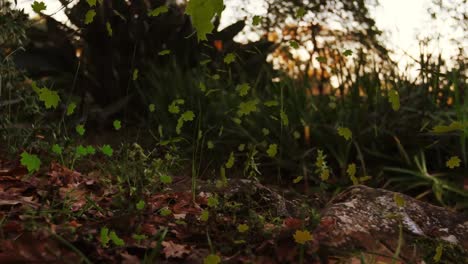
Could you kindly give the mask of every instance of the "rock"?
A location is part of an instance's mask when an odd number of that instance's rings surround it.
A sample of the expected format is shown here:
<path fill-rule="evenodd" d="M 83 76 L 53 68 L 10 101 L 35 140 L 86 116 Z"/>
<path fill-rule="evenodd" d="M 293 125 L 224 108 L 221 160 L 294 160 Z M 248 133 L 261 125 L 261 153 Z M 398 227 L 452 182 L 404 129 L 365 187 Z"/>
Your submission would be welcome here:
<path fill-rule="evenodd" d="M 331 200 L 322 212 L 321 221 L 314 233 L 320 248 L 333 251 L 358 250 L 390 256 L 394 256 L 400 243 L 401 252 L 398 257 L 406 263 L 414 263 L 428 258 L 433 259 L 437 246 L 443 245 L 443 257 L 451 258 L 456 263 L 468 263 L 468 215 L 461 213 L 453 212 L 448 209 L 432 205 L 402 194 L 397 194 L 405 200 L 403 207 L 398 206 L 394 198 L 396 193 L 386 190 L 357 185 L 349 188 L 335 198 Z M 399 238 L 403 239 L 403 243 L 399 242 Z M 400 237 L 400 226 L 402 232 Z"/>

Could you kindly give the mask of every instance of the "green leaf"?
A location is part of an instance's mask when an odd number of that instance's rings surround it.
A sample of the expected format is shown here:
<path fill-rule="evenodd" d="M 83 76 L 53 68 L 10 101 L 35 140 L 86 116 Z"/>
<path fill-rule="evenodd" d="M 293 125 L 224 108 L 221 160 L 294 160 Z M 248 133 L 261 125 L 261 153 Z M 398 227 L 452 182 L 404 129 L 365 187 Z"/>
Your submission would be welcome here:
<path fill-rule="evenodd" d="M 167 175 L 161 175 L 160 178 L 161 183 L 166 184 L 171 184 L 173 180 L 171 176 Z"/>
<path fill-rule="evenodd" d="M 53 91 L 45 87 L 41 88 L 38 88 L 33 82 L 33 88 L 39 96 L 39 100 L 43 102 L 44 102 L 46 109 L 48 109 L 52 107 L 55 109 L 58 105 L 60 98 L 57 91 Z"/>
<path fill-rule="evenodd" d="M 433 258 L 433 259 L 436 263 L 440 262 L 442 256 L 443 250 L 443 246 L 444 245 L 440 244 L 436 247 L 436 252 Z"/>
<path fill-rule="evenodd" d="M 468 123 L 465 123 L 463 124 L 457 121 L 455 121 L 448 125 L 449 126 L 443 125 L 439 125 L 435 126 L 432 130 L 432 132 L 437 133 L 446 133 L 456 131 L 458 130 L 463 131 L 464 127 L 468 125 Z"/>
<path fill-rule="evenodd" d="M 63 151 L 62 147 L 60 145 L 56 144 L 55 143 L 52 147 L 52 152 L 58 155 L 61 155 Z"/>
<path fill-rule="evenodd" d="M 210 139 L 207 143 L 207 148 L 209 149 L 213 149 L 214 148 L 214 144 Z"/>
<path fill-rule="evenodd" d="M 459 167 L 461 162 L 460 158 L 457 156 L 453 156 L 448 160 L 446 162 L 446 166 L 451 169 L 456 168 L 454 167 Z"/>
<path fill-rule="evenodd" d="M 262 17 L 257 15 L 256 14 L 253 18 L 252 24 L 253 26 L 257 26 L 261 23 Z"/>
<path fill-rule="evenodd" d="M 180 112 L 180 109 L 178 105 L 182 105 L 186 102 L 182 99 L 177 99 L 175 100 L 169 105 L 168 110 L 170 113 L 176 114 Z"/>
<path fill-rule="evenodd" d="M 200 219 L 202 221 L 207 222 L 209 218 L 209 212 L 208 210 L 204 210 L 201 212 Z"/>
<path fill-rule="evenodd" d="M 23 152 L 21 155 L 21 161 L 20 159 L 21 165 L 26 166 L 27 169 L 29 173 L 31 173 L 39 170 L 41 163 L 41 162 L 37 155 L 33 154 L 30 154 L 26 152 Z"/>
<path fill-rule="evenodd" d="M 219 203 L 218 199 L 214 196 L 209 196 L 211 197 L 208 197 L 207 201 L 207 205 L 210 207 L 216 207 L 220 204 Z"/>
<path fill-rule="evenodd" d="M 230 64 L 234 62 L 236 58 L 234 53 L 228 53 L 224 58 L 224 62 L 229 65 Z"/>
<path fill-rule="evenodd" d="M 172 212 L 169 208 L 165 207 L 161 209 L 160 210 L 160 215 L 163 216 L 168 216 L 172 214 Z"/>
<path fill-rule="evenodd" d="M 245 144 L 240 144 L 238 147 L 238 151 L 239 151 L 241 152 L 245 150 Z"/>
<path fill-rule="evenodd" d="M 101 152 L 105 155 L 109 157 L 111 157 L 113 154 L 113 150 L 111 146 L 106 144 L 107 145 L 103 145 L 101 148 Z"/>
<path fill-rule="evenodd" d="M 112 231 L 109 233 L 109 237 L 113 243 L 117 246 L 123 246 L 125 245 L 124 241 L 120 238 L 119 238 L 115 232 L 116 231 Z"/>
<path fill-rule="evenodd" d="M 276 156 L 278 149 L 278 148 L 277 144 L 270 144 L 266 152 L 267 152 L 268 156 L 273 158 L 274 157 Z"/>
<path fill-rule="evenodd" d="M 202 82 L 200 82 L 199 85 L 200 91 L 205 92 L 206 92 L 207 88 L 205 84 Z"/>
<path fill-rule="evenodd" d="M 112 37 L 113 33 L 113 30 L 111 25 L 110 22 L 106 22 L 106 27 L 107 33 L 109 37 Z"/>
<path fill-rule="evenodd" d="M 327 61 L 328 60 L 324 57 L 320 56 L 316 58 L 317 61 L 321 63 L 326 63 Z"/>
<path fill-rule="evenodd" d="M 268 136 L 270 133 L 270 131 L 266 128 L 262 128 L 262 132 L 264 136 Z"/>
<path fill-rule="evenodd" d="M 257 105 L 259 102 L 259 100 L 258 99 L 254 99 L 246 102 L 241 102 L 238 108 L 239 108 L 237 113 L 239 117 L 241 117 L 245 115 L 249 115 L 250 113 L 258 111 L 257 110 Z"/>
<path fill-rule="evenodd" d="M 166 49 L 161 51 L 157 54 L 160 56 L 168 55 L 172 52 L 170 51 L 172 50 Z"/>
<path fill-rule="evenodd" d="M 154 104 L 150 104 L 149 106 L 149 110 L 150 112 L 154 112 L 155 110 L 155 105 Z"/>
<path fill-rule="evenodd" d="M 113 126 L 115 130 L 120 130 L 121 128 L 121 121 L 119 120 L 114 120 L 113 122 Z"/>
<path fill-rule="evenodd" d="M 298 42 L 294 41 L 296 40 L 291 40 L 289 43 L 289 44 L 292 48 L 297 49 L 299 48 L 299 46 Z"/>
<path fill-rule="evenodd" d="M 32 5 L 31 6 L 33 11 L 37 13 L 41 13 L 42 11 L 46 10 L 46 6 L 44 2 L 40 1 L 41 2 L 34 1 Z"/>
<path fill-rule="evenodd" d="M 164 5 L 161 6 L 154 9 L 148 13 L 148 16 L 153 17 L 159 16 L 160 14 L 167 13 L 169 10 L 168 6 Z"/>
<path fill-rule="evenodd" d="M 354 163 L 350 163 L 352 164 L 349 164 L 346 171 L 349 177 L 355 177 L 356 171 L 356 164 Z"/>
<path fill-rule="evenodd" d="M 197 31 L 197 36 L 198 40 L 207 40 L 206 35 L 212 32 L 214 28 L 212 21 L 214 16 L 216 15 L 220 16 L 222 11 L 224 7 L 223 0 L 192 0 L 188 2 L 186 9 L 186 13 L 191 16 L 193 25 Z"/>
<path fill-rule="evenodd" d="M 393 89 L 388 91 L 388 100 L 391 104 L 394 111 L 398 111 L 400 107 L 400 101 L 398 92 L 395 90 Z"/>
<path fill-rule="evenodd" d="M 89 144 L 86 148 L 86 153 L 89 155 L 94 155 L 96 151 L 94 147 L 90 145 Z"/>
<path fill-rule="evenodd" d="M 91 7 L 96 6 L 96 0 L 87 0 L 88 5 Z"/>
<path fill-rule="evenodd" d="M 211 59 L 207 59 L 200 61 L 200 65 L 205 65 L 209 63 L 210 61 L 211 63 Z"/>
<path fill-rule="evenodd" d="M 136 209 L 140 211 L 144 209 L 145 205 L 145 202 L 142 200 L 140 200 L 136 205 Z"/>
<path fill-rule="evenodd" d="M 249 226 L 246 224 L 239 224 L 237 227 L 238 232 L 243 233 L 247 232 L 249 230 Z"/>
<path fill-rule="evenodd" d="M 397 193 L 395 193 L 394 196 L 394 201 L 397 205 L 399 207 L 404 207 L 405 205 L 405 200 L 402 196 Z"/>
<path fill-rule="evenodd" d="M 294 139 L 297 139 L 295 140 L 300 139 L 301 135 L 300 132 L 296 131 L 294 131 L 293 134 Z"/>
<path fill-rule="evenodd" d="M 235 162 L 234 152 L 231 152 L 227 162 L 226 161 L 225 167 L 229 169 L 230 168 L 232 168 Z"/>
<path fill-rule="evenodd" d="M 69 116 L 73 114 L 77 106 L 76 103 L 72 102 L 73 103 L 70 103 L 67 107 L 66 115 Z"/>
<path fill-rule="evenodd" d="M 109 242 L 110 241 L 109 234 L 109 229 L 106 227 L 102 227 L 100 233 L 100 237 L 101 245 L 105 247 Z"/>
<path fill-rule="evenodd" d="M 85 23 L 86 25 L 91 24 L 94 20 L 95 15 L 96 17 L 96 11 L 92 9 L 90 11 L 89 9 L 85 15 Z"/>
<path fill-rule="evenodd" d="M 278 106 L 279 104 L 277 101 L 273 100 L 269 101 L 264 102 L 264 105 L 268 107 Z"/>
<path fill-rule="evenodd" d="M 80 124 L 81 125 L 77 125 L 75 128 L 76 132 L 81 136 L 83 136 L 85 134 L 85 130 L 84 125 Z"/>
<path fill-rule="evenodd" d="M 337 130 L 339 135 L 343 137 L 347 140 L 350 140 L 352 137 L 352 133 L 350 129 L 346 127 L 338 127 Z"/>
<path fill-rule="evenodd" d="M 293 181 L 293 183 L 297 184 L 298 183 L 303 179 L 303 176 L 300 176 L 296 177 Z"/>
<path fill-rule="evenodd" d="M 282 122 L 282 123 L 284 126 L 288 126 L 289 122 L 289 119 L 287 115 L 284 111 L 281 111 L 280 114 L 280 118 Z"/>
<path fill-rule="evenodd" d="M 219 80 L 220 79 L 220 75 L 219 74 L 215 74 L 210 77 L 214 80 Z"/>
<path fill-rule="evenodd" d="M 306 11 L 304 7 L 300 7 L 296 12 L 296 18 L 300 19 L 305 16 Z"/>
<path fill-rule="evenodd" d="M 75 148 L 75 152 L 77 157 L 83 157 L 87 155 L 88 155 L 88 153 L 87 148 L 82 145 L 80 145 Z"/>
<path fill-rule="evenodd" d="M 212 254 L 209 255 L 204 258 L 203 264 L 219 264 L 221 261 L 221 259 L 218 255 Z"/>
<path fill-rule="evenodd" d="M 247 83 L 242 83 L 244 84 L 237 85 L 236 90 L 241 97 L 242 97 L 248 94 L 248 92 L 250 89 L 250 85 Z"/>
<path fill-rule="evenodd" d="M 195 113 L 194 115 L 193 111 L 186 111 L 180 116 L 177 123 L 176 130 L 177 134 L 180 134 L 184 123 L 188 121 L 193 121 L 194 117 L 195 119 Z"/>
<path fill-rule="evenodd" d="M 349 50 L 345 50 L 343 53 L 344 56 L 350 56 L 354 53 L 352 51 L 348 49 Z"/>
<path fill-rule="evenodd" d="M 136 68 L 135 68 L 132 75 L 132 80 L 135 81 L 138 79 L 139 70 Z"/>

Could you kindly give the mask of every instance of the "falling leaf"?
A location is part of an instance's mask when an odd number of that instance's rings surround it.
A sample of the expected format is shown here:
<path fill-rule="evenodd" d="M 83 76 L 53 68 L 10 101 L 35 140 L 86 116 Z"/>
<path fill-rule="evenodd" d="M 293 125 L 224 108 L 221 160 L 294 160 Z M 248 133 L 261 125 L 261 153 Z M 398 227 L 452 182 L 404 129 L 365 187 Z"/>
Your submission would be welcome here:
<path fill-rule="evenodd" d="M 212 32 L 214 28 L 213 22 L 213 17 L 216 15 L 220 16 L 224 8 L 223 0 L 192 0 L 188 2 L 186 9 L 186 13 L 191 16 L 192 24 L 197 31 L 198 40 L 207 40 L 206 35 Z"/>
<path fill-rule="evenodd" d="M 459 167 L 461 162 L 460 158 L 457 156 L 454 156 L 450 157 L 450 159 L 446 161 L 446 166 L 451 169 L 456 168 L 454 167 Z"/>
<path fill-rule="evenodd" d="M 249 230 L 249 226 L 246 224 L 242 224 L 238 225 L 237 229 L 240 233 L 244 233 Z"/>
<path fill-rule="evenodd" d="M 348 49 L 349 50 L 345 50 L 343 53 L 344 56 L 350 56 L 354 53 L 352 51 Z"/>
<path fill-rule="evenodd" d="M 214 207 L 218 206 L 219 202 L 217 198 L 214 196 L 210 196 L 207 200 L 207 205 L 210 207 Z"/>
<path fill-rule="evenodd" d="M 242 83 L 244 84 L 237 85 L 236 90 L 241 97 L 242 97 L 248 94 L 248 92 L 250 89 L 250 85 L 247 83 Z"/>
<path fill-rule="evenodd" d="M 394 201 L 397 205 L 399 207 L 404 207 L 405 205 L 405 200 L 402 196 L 397 193 L 395 193 L 394 196 Z"/>
<path fill-rule="evenodd" d="M 137 68 L 135 68 L 132 75 L 132 80 L 135 81 L 138 79 L 139 71 Z"/>
<path fill-rule="evenodd" d="M 111 25 L 110 22 L 106 22 L 106 29 L 109 37 L 112 37 L 113 33 L 113 30 Z"/>
<path fill-rule="evenodd" d="M 167 175 L 161 175 L 160 178 L 161 183 L 166 184 L 171 184 L 173 180 L 171 176 Z"/>
<path fill-rule="evenodd" d="M 238 147 L 238 151 L 240 151 L 240 152 L 244 151 L 245 147 L 245 144 L 240 144 Z"/>
<path fill-rule="evenodd" d="M 303 176 L 300 176 L 296 177 L 293 181 L 293 183 L 297 184 L 298 183 L 303 179 Z"/>
<path fill-rule="evenodd" d="M 44 2 L 40 1 L 41 2 L 34 1 L 32 5 L 31 6 L 33 11 L 37 13 L 41 13 L 42 11 L 46 10 L 46 6 Z"/>
<path fill-rule="evenodd" d="M 77 106 L 76 103 L 72 102 L 73 103 L 70 103 L 67 107 L 66 115 L 69 116 L 73 114 Z"/>
<path fill-rule="evenodd" d="M 204 258 L 204 260 L 203 264 L 219 264 L 221 262 L 221 258 L 217 255 L 213 254 L 212 254 L 208 255 L 208 256 Z"/>
<path fill-rule="evenodd" d="M 436 249 L 436 253 L 433 258 L 433 259 L 436 263 L 440 262 L 442 256 L 443 250 L 443 245 L 441 244 L 439 244 Z"/>
<path fill-rule="evenodd" d="M 79 126 L 78 124 L 75 128 L 76 132 L 81 136 L 83 136 L 85 132 L 85 130 L 84 125 L 80 124 Z"/>
<path fill-rule="evenodd" d="M 209 149 L 213 149 L 214 148 L 214 144 L 211 140 L 207 142 L 207 148 Z"/>
<path fill-rule="evenodd" d="M 161 14 L 168 12 L 169 10 L 168 6 L 164 5 L 161 6 L 156 8 L 149 12 L 148 11 L 148 16 L 153 17 L 159 16 Z"/>
<path fill-rule="evenodd" d="M 101 148 L 101 152 L 105 155 L 111 157 L 113 154 L 113 150 L 111 146 L 109 145 L 103 145 Z"/>
<path fill-rule="evenodd" d="M 328 60 L 324 57 L 320 56 L 316 58 L 317 61 L 321 63 L 326 63 L 327 61 Z"/>
<path fill-rule="evenodd" d="M 170 113 L 176 114 L 180 112 L 180 109 L 178 105 L 182 105 L 186 102 L 182 99 L 177 99 L 175 100 L 169 105 L 168 110 Z"/>
<path fill-rule="evenodd" d="M 229 65 L 230 64 L 234 62 L 236 58 L 234 53 L 228 53 L 224 58 L 224 62 Z"/>
<path fill-rule="evenodd" d="M 294 131 L 293 134 L 294 139 L 297 139 L 295 140 L 300 139 L 301 135 L 300 132 L 296 131 Z"/>
<path fill-rule="evenodd" d="M 121 128 L 121 121 L 119 120 L 114 120 L 113 122 L 113 126 L 115 130 L 120 130 Z"/>
<path fill-rule="evenodd" d="M 154 104 L 150 104 L 149 106 L 149 110 L 150 112 L 154 112 L 155 110 L 155 105 Z"/>
<path fill-rule="evenodd" d="M 297 49 L 299 48 L 299 44 L 294 40 L 291 40 L 289 43 L 289 44 L 292 48 Z"/>
<path fill-rule="evenodd" d="M 124 246 L 125 244 L 123 240 L 117 236 L 116 232 L 114 231 L 112 231 L 109 233 L 109 237 L 113 243 L 117 246 Z"/>
<path fill-rule="evenodd" d="M 337 130 L 339 135 L 343 137 L 347 140 L 350 140 L 352 137 L 352 133 L 350 129 L 346 127 L 338 127 Z"/>
<path fill-rule="evenodd" d="M 305 230 L 304 231 L 298 230 L 297 230 L 293 236 L 296 243 L 304 245 L 302 244 L 304 244 L 309 241 L 312 241 L 313 238 L 309 231 Z"/>
<path fill-rule="evenodd" d="M 252 25 L 254 26 L 258 26 L 261 22 L 262 17 L 257 15 L 256 14 L 253 18 Z"/>
<path fill-rule="evenodd" d="M 61 148 L 58 144 L 54 144 L 52 147 L 52 152 L 58 155 L 61 155 L 62 153 L 62 146 Z"/>
<path fill-rule="evenodd" d="M 230 168 L 232 168 L 235 162 L 234 152 L 231 152 L 227 162 L 226 161 L 225 167 L 229 169 Z"/>
<path fill-rule="evenodd" d="M 172 214 L 172 211 L 166 207 L 162 208 L 160 211 L 160 215 L 163 216 L 168 216 Z"/>
<path fill-rule="evenodd" d="M 277 101 L 273 100 L 269 101 L 264 102 L 264 105 L 268 107 L 278 106 L 279 104 Z"/>
<path fill-rule="evenodd" d="M 399 96 L 398 92 L 395 90 L 391 90 L 389 91 L 388 92 L 388 100 L 391 104 L 394 111 L 398 111 L 400 107 L 400 103 Z"/>
<path fill-rule="evenodd" d="M 209 211 L 207 210 L 203 210 L 200 216 L 200 220 L 206 222 L 207 222 L 209 218 Z"/>
<path fill-rule="evenodd" d="M 88 11 L 87 12 L 85 15 L 85 24 L 87 25 L 93 22 L 94 18 L 96 15 L 96 11 L 92 9 Z"/>
<path fill-rule="evenodd" d="M 31 173 L 39 170 L 41 163 L 41 162 L 37 155 L 33 154 L 30 154 L 26 152 L 23 152 L 21 155 L 21 161 L 20 159 L 21 165 L 26 166 L 27 169 L 29 173 Z"/>
<path fill-rule="evenodd" d="M 306 11 L 304 7 L 300 7 L 296 12 L 296 18 L 300 19 L 305 15 Z"/>
<path fill-rule="evenodd" d="M 91 7 L 96 6 L 96 0 L 87 0 L 88 5 Z"/>
<path fill-rule="evenodd" d="M 170 51 L 172 50 L 166 49 L 161 51 L 157 54 L 160 56 L 168 55 L 172 52 Z"/>
<path fill-rule="evenodd" d="M 274 157 L 276 156 L 278 147 L 277 144 L 270 144 L 266 152 L 267 152 L 268 156 L 273 158 Z"/>
<path fill-rule="evenodd" d="M 136 209 L 140 211 L 144 209 L 145 205 L 145 202 L 142 200 L 140 200 L 136 205 Z"/>

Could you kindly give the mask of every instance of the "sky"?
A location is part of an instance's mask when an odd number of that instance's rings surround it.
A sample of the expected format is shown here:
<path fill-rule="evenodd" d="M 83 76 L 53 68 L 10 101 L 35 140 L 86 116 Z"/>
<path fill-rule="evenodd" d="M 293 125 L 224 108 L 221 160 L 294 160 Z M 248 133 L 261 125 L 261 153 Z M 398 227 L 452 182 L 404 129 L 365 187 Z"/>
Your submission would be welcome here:
<path fill-rule="evenodd" d="M 436 23 L 430 21 L 430 17 L 427 11 L 431 0 L 379 0 L 380 6 L 371 10 L 371 14 L 375 19 L 378 27 L 384 31 L 386 39 L 388 40 L 386 44 L 395 51 L 392 57 L 398 62 L 401 70 L 404 70 L 406 65 L 412 60 L 402 51 L 406 51 L 410 55 L 417 58 L 420 50 L 418 38 L 426 35 L 429 33 L 439 32 L 445 37 L 441 39 L 437 45 L 431 47 L 432 51 L 436 53 L 441 51 L 444 57 L 448 58 L 456 52 L 454 46 L 450 44 L 447 34 L 449 30 L 448 26 L 444 24 L 443 20 Z M 60 3 L 56 0 L 43 0 L 47 6 L 47 14 L 53 13 L 60 10 Z M 26 12 L 31 12 L 31 5 L 34 0 L 18 0 L 19 7 L 24 8 Z M 258 0 L 251 0 L 252 4 L 246 9 L 251 10 L 261 10 L 260 5 L 257 5 Z M 62 12 L 59 12 L 53 16 L 59 20 L 66 18 Z M 225 24 L 229 24 L 229 17 L 225 16 L 221 22 Z M 463 32 L 454 32 L 455 35 L 463 34 Z M 465 48 L 468 50 L 465 40 Z M 414 74 L 415 68 L 411 70 Z"/>

